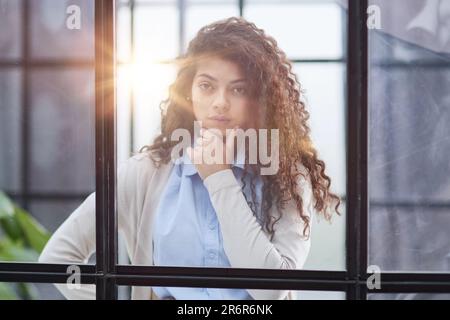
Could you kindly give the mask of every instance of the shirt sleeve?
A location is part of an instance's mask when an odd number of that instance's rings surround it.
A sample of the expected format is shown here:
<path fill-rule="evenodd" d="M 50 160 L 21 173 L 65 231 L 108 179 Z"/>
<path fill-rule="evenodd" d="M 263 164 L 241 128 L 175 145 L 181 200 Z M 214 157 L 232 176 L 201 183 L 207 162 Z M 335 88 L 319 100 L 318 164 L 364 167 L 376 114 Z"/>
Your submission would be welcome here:
<path fill-rule="evenodd" d="M 53 234 L 41 253 L 38 261 L 41 263 L 62 264 L 74 264 L 72 265 L 86 264 L 89 258 L 95 251 L 96 244 L 95 211 L 96 204 L 95 195 L 93 191 L 70 215 Z M 125 236 L 128 252 L 129 250 L 130 237 L 135 233 L 132 232 L 133 224 L 133 217 L 130 216 L 129 204 L 133 185 L 133 175 L 136 175 L 135 170 L 134 158 L 130 158 L 119 166 L 117 179 L 118 209 L 118 225 L 119 229 Z M 81 284 L 79 288 L 70 288 L 64 283 L 54 284 L 57 288 L 67 299 L 88 300 L 96 298 L 95 285 Z"/>
<path fill-rule="evenodd" d="M 306 238 L 303 235 L 304 222 L 297 213 L 297 209 L 293 201 L 289 202 L 283 211 L 282 217 L 274 226 L 274 236 L 272 242 L 254 216 L 242 192 L 241 187 L 230 168 L 210 175 L 203 182 L 209 193 L 212 204 L 217 214 L 221 228 L 224 244 L 224 249 L 232 267 L 236 268 L 279 269 L 302 269 L 310 250 L 310 237 Z M 265 290 L 249 289 L 248 291 L 254 299 L 266 299 L 270 300 L 285 299 L 290 290 Z M 309 184 L 303 183 L 301 189 L 305 213 L 312 217 L 312 190 Z"/>
<path fill-rule="evenodd" d="M 91 193 L 87 198 L 64 222 L 54 233 L 44 248 L 38 260 L 41 263 L 64 264 L 72 264 L 77 265 L 82 264 L 86 264 L 88 259 L 95 249 L 95 193 Z M 78 288 L 70 289 L 66 283 L 58 283 L 54 286 L 68 299 L 75 299 L 80 300 L 95 299 L 95 286 L 83 284 Z"/>

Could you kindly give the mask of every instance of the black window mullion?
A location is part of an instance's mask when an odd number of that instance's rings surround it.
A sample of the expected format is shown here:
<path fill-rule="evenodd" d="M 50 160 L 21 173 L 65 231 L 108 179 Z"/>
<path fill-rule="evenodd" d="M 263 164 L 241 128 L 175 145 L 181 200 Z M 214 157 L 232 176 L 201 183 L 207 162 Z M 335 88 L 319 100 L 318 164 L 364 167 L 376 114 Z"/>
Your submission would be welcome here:
<path fill-rule="evenodd" d="M 96 271 L 98 275 L 96 283 L 96 293 L 97 299 L 117 299 L 117 291 L 114 278 L 110 276 L 116 272 L 117 258 L 117 221 L 116 210 L 117 206 L 116 193 L 116 156 L 115 147 L 116 143 L 115 116 L 115 85 L 114 75 L 115 65 L 114 34 L 115 0 L 95 0 L 95 60 L 96 68 L 95 72 L 96 94 L 95 102 L 96 106 L 96 207 Z"/>
<path fill-rule="evenodd" d="M 359 46 L 361 51 L 360 55 L 361 73 L 360 77 L 361 85 L 360 108 L 360 136 L 361 142 L 359 158 L 360 162 L 361 179 L 360 184 L 360 206 L 359 210 L 360 218 L 360 228 L 359 237 L 360 249 L 358 253 L 360 257 L 359 272 L 361 281 L 363 284 L 360 288 L 359 299 L 367 300 L 367 285 L 365 279 L 367 278 L 368 256 L 368 179 L 368 160 L 369 140 L 368 125 L 369 121 L 368 88 L 368 33 L 367 22 L 368 16 L 367 14 L 368 0 L 360 1 L 361 5 L 359 13 L 360 22 L 359 26 L 360 32 Z"/>
<path fill-rule="evenodd" d="M 347 79 L 347 184 L 347 227 L 346 231 L 347 269 L 349 279 L 356 279 L 356 286 L 348 292 L 348 299 L 366 299 L 366 291 L 360 284 L 361 278 L 365 278 L 367 267 L 367 184 L 368 180 L 367 173 L 368 124 L 367 117 L 368 113 L 367 86 L 367 32 L 366 19 L 367 0 L 349 0 L 348 6 Z"/>
<path fill-rule="evenodd" d="M 21 149 L 21 185 L 19 189 L 25 194 L 29 192 L 29 157 L 30 153 L 29 140 L 30 125 L 29 98 L 29 89 L 30 75 L 28 63 L 29 59 L 29 42 L 30 38 L 29 35 L 30 5 L 29 0 L 24 0 L 22 4 L 22 47 L 22 60 L 26 62 L 22 66 L 22 83 L 21 118 L 22 122 L 21 127 L 21 138 L 22 144 Z M 26 197 L 22 197 L 22 206 L 25 210 L 29 211 L 29 199 Z"/>
<path fill-rule="evenodd" d="M 183 287 L 224 288 L 237 288 L 269 290 L 303 290 L 326 291 L 345 291 L 348 286 L 355 287 L 355 285 L 346 280 L 325 280 L 317 279 L 311 280 L 298 278 L 294 279 L 286 279 L 270 277 L 268 278 L 258 277 L 250 278 L 223 276 L 216 277 L 208 276 L 196 276 L 188 275 L 190 271 L 186 271 L 185 275 L 173 276 L 131 274 L 121 275 L 113 275 L 117 285 L 147 286 L 151 287 L 156 286 Z"/>

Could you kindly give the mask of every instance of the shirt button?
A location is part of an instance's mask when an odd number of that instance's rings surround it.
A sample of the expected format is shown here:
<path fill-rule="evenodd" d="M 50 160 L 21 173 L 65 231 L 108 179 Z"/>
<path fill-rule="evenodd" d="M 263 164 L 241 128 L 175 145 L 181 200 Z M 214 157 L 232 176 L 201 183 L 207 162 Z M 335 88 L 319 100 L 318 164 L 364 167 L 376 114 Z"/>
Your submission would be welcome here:
<path fill-rule="evenodd" d="M 215 228 L 215 224 L 214 223 L 210 223 L 209 225 L 209 229 L 213 230 Z"/>
<path fill-rule="evenodd" d="M 209 258 L 213 259 L 214 257 L 215 259 L 215 253 L 214 252 L 210 252 L 209 254 Z"/>

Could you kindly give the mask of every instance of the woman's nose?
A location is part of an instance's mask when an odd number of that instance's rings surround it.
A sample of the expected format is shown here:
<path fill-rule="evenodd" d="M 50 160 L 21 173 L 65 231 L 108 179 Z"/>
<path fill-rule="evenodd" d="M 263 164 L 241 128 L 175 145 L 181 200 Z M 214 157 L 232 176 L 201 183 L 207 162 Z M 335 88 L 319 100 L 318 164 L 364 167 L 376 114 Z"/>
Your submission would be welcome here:
<path fill-rule="evenodd" d="M 229 107 L 229 102 L 225 92 L 219 92 L 215 98 L 215 99 L 213 103 L 213 108 L 222 112 L 227 110 Z"/>

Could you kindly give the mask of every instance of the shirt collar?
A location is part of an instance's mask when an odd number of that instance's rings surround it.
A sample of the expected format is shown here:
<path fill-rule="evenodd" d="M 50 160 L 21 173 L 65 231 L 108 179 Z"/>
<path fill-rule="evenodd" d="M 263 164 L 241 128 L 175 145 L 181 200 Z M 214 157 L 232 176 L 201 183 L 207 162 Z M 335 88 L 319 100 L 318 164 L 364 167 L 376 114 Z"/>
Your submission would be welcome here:
<path fill-rule="evenodd" d="M 192 162 L 186 152 L 184 152 L 184 154 L 182 158 L 183 170 L 183 175 L 187 176 L 191 176 L 196 174 L 197 173 L 198 173 L 196 166 Z M 244 169 L 245 163 L 245 151 L 242 147 L 238 147 L 237 152 L 237 154 L 234 161 L 231 165 L 233 167 L 237 167 L 243 169 Z"/>

